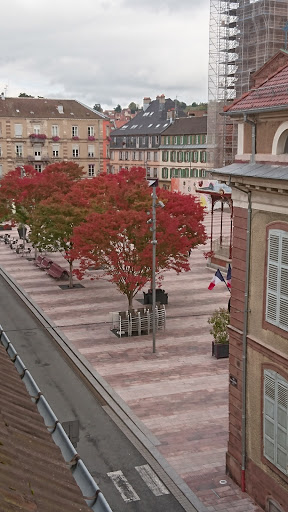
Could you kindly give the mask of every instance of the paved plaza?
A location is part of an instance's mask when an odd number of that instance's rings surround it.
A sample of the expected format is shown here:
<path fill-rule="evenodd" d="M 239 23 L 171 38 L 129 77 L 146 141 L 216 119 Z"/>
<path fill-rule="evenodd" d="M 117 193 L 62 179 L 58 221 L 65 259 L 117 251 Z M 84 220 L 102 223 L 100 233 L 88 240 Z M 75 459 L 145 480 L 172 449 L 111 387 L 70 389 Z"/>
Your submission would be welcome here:
<path fill-rule="evenodd" d="M 11 250 L 8 245 L 0 243 L 0 264 L 19 284 L 43 310 L 122 399 L 159 441 L 157 449 L 203 503 L 209 512 L 261 512 L 249 497 L 238 488 L 225 473 L 225 458 L 228 436 L 228 359 L 218 360 L 211 356 L 211 337 L 207 320 L 213 310 L 228 303 L 229 293 L 224 284 L 220 284 L 211 291 L 207 289 L 215 271 L 207 268 L 203 252 L 210 247 L 201 247 L 193 250 L 190 258 L 191 272 L 178 275 L 169 271 L 165 276 L 163 287 L 169 295 L 166 330 L 156 333 L 156 353 L 152 354 L 152 335 L 119 338 L 111 332 L 110 313 L 127 310 L 127 301 L 108 280 L 96 280 L 84 279 L 81 283 L 84 287 L 65 290 L 61 289 L 58 282 L 39 269 L 30 261 Z M 142 307 L 143 292 L 134 298 L 134 307 Z M 224 230 L 229 233 L 230 217 L 227 212 L 224 217 Z M 215 214 L 215 238 L 220 225 L 220 213 Z M 65 262 L 61 255 L 52 254 L 51 258 L 64 266 Z M 208 233 L 210 220 L 207 216 L 206 222 Z"/>

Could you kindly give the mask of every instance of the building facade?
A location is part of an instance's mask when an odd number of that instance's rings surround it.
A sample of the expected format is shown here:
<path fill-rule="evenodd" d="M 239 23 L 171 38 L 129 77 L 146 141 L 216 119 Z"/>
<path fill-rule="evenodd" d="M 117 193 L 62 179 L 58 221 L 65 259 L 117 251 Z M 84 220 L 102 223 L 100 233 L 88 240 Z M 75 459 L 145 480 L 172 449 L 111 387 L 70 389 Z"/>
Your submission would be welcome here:
<path fill-rule="evenodd" d="M 160 187 L 174 191 L 179 191 L 183 193 L 193 194 L 199 186 L 206 186 L 206 179 L 210 174 L 207 169 L 207 117 L 197 117 L 177 118 L 161 135 L 161 144 L 159 147 L 160 151 L 161 169 L 158 177 Z"/>
<path fill-rule="evenodd" d="M 134 166 L 141 166 L 146 168 L 147 172 L 147 176 L 158 178 L 161 167 L 160 150 L 161 134 L 174 120 L 177 116 L 181 117 L 185 117 L 185 113 L 180 110 L 176 116 L 175 106 L 175 102 L 170 99 L 166 99 L 163 94 L 152 101 L 147 96 L 143 101 L 143 110 L 137 113 L 135 117 L 119 129 L 114 130 L 111 134 L 111 151 L 110 156 L 111 172 L 116 173 L 122 168 L 129 169 Z"/>
<path fill-rule="evenodd" d="M 225 110 L 238 124 L 238 152 L 235 163 L 223 168 L 215 170 L 212 174 L 232 187 L 233 212 L 233 230 L 229 373 L 230 388 L 229 393 L 229 439 L 227 457 L 227 469 L 230 474 L 266 512 L 284 512 L 288 510 L 288 262 L 288 96 L 287 88 L 288 63 L 284 64 L 281 56 L 281 67 L 275 71 L 278 55 L 261 68 L 262 82 L 258 73 L 257 86 Z"/>
<path fill-rule="evenodd" d="M 36 170 L 40 172 L 49 164 L 61 161 L 73 161 L 82 166 L 86 177 L 92 177 L 109 169 L 110 145 L 110 122 L 103 114 L 99 113 L 75 100 L 54 100 L 42 98 L 7 98 L 2 94 L 0 101 L 0 177 L 20 165 L 33 165 Z"/>

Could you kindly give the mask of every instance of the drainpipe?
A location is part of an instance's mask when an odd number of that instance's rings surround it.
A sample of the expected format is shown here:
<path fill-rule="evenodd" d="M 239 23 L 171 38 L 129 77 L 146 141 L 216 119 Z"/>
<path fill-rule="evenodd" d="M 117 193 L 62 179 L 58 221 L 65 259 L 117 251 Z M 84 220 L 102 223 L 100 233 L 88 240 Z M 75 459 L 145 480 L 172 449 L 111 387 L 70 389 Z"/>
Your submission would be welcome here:
<path fill-rule="evenodd" d="M 241 446 L 242 448 L 241 477 L 241 489 L 243 493 L 245 491 L 246 452 L 246 389 L 247 385 L 246 381 L 247 367 L 247 345 L 248 323 L 248 309 L 249 289 L 250 267 L 251 232 L 252 209 L 251 192 L 237 186 L 233 186 L 237 189 L 247 194 L 248 204 L 247 230 L 246 251 L 245 281 L 244 304 L 243 334 L 242 339 L 242 418 L 241 422 L 242 440 Z"/>
<path fill-rule="evenodd" d="M 250 119 L 248 119 L 247 114 L 244 114 L 244 121 L 252 126 L 252 150 L 251 154 L 250 163 L 255 163 L 256 145 L 256 122 Z"/>

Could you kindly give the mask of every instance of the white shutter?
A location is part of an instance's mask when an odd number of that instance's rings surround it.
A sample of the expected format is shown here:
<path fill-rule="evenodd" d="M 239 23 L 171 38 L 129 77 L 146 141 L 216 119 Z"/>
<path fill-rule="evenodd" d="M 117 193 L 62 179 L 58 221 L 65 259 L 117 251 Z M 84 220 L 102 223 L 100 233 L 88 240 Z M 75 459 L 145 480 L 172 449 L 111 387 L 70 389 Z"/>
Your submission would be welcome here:
<path fill-rule="evenodd" d="M 286 474 L 288 474 L 288 453 L 287 455 L 288 447 L 288 438 L 287 434 L 288 428 L 288 383 L 278 375 L 277 396 L 277 429 L 276 462 L 276 466 L 282 471 Z"/>
<path fill-rule="evenodd" d="M 281 262 L 280 285 L 280 294 L 279 315 L 279 326 L 288 331 L 288 235 L 282 235 L 281 254 Z"/>
<path fill-rule="evenodd" d="M 288 474 L 288 382 L 273 370 L 264 370 L 264 419 L 263 423 L 264 433 L 264 456 L 286 475 Z"/>
<path fill-rule="evenodd" d="M 268 267 L 267 286 L 266 309 L 266 320 L 273 324 L 277 324 L 277 303 L 279 303 L 278 291 L 279 275 L 279 257 L 280 241 L 280 237 L 279 233 L 271 230 L 269 233 L 268 246 Z"/>
<path fill-rule="evenodd" d="M 14 127 L 15 137 L 22 137 L 22 124 L 15 124 Z"/>
<path fill-rule="evenodd" d="M 264 432 L 264 456 L 275 465 L 275 419 L 276 413 L 275 408 L 275 379 L 276 373 L 273 371 L 264 370 L 264 418 L 263 422 Z"/>

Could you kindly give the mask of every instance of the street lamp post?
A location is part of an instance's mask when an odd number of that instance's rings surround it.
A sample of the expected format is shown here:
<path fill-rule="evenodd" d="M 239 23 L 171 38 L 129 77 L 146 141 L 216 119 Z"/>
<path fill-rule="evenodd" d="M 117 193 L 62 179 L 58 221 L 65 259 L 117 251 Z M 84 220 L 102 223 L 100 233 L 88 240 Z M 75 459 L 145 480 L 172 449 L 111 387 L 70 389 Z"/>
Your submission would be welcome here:
<path fill-rule="evenodd" d="M 157 198 L 156 193 L 156 188 L 157 187 L 153 186 L 152 199 L 152 319 L 153 353 L 157 352 L 156 351 L 156 247 L 157 243 L 156 234 L 156 202 Z"/>

